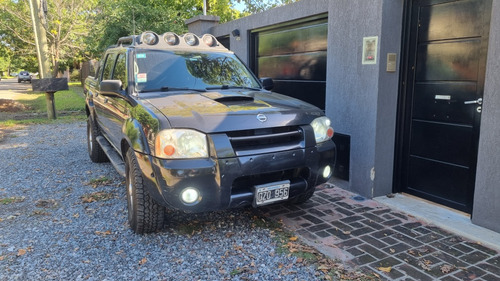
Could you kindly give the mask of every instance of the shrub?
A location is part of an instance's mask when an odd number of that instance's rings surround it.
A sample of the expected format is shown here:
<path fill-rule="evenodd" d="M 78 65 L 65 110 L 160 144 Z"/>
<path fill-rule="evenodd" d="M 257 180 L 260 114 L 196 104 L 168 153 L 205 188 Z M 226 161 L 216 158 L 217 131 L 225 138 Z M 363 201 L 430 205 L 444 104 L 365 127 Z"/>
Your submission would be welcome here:
<path fill-rule="evenodd" d="M 79 70 L 75 69 L 71 72 L 70 77 L 70 81 L 79 82 L 80 80 L 80 74 Z"/>

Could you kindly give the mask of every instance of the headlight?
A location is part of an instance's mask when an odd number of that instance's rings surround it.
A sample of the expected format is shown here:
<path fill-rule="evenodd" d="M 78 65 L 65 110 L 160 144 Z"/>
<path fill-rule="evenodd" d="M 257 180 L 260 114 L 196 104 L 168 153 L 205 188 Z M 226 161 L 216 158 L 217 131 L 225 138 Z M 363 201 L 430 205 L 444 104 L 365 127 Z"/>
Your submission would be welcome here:
<path fill-rule="evenodd" d="M 200 158 L 208 158 L 208 152 L 207 139 L 205 134 L 193 130 L 183 129 L 170 129 L 168 130 L 164 130 L 158 133 L 155 143 L 155 153 L 156 157 L 170 159 Z"/>
<path fill-rule="evenodd" d="M 323 142 L 329 140 L 333 136 L 334 132 L 333 128 L 330 126 L 331 122 L 329 118 L 325 116 L 317 118 L 311 122 L 311 125 L 313 129 L 315 134 L 315 138 L 317 143 Z"/>

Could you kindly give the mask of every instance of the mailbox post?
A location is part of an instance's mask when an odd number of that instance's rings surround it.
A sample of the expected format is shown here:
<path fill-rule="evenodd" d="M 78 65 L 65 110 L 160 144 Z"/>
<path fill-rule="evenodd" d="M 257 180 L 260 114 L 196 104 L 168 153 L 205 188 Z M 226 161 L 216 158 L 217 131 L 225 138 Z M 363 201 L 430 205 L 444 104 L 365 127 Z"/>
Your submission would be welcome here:
<path fill-rule="evenodd" d="M 34 92 L 45 92 L 47 108 L 48 119 L 56 119 L 55 101 L 54 96 L 55 92 L 63 90 L 68 90 L 68 82 L 66 78 L 43 78 L 41 79 L 32 79 L 32 88 Z"/>

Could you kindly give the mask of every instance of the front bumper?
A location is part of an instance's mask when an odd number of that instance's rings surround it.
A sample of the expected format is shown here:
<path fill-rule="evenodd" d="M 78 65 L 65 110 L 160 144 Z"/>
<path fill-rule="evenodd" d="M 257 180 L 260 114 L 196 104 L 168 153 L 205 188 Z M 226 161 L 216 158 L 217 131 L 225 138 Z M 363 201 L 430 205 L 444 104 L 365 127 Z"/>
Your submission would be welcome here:
<path fill-rule="evenodd" d="M 238 156 L 219 159 L 165 160 L 138 153 L 136 155 L 143 174 L 144 181 L 149 192 L 157 202 L 167 207 L 190 212 L 203 212 L 252 205 L 254 198 L 253 186 L 270 183 L 286 180 L 290 180 L 289 201 L 305 193 L 313 191 L 316 186 L 327 181 L 329 177 L 323 177 L 323 170 L 328 165 L 333 169 L 335 158 L 335 145 L 332 140 L 309 148 L 299 149 L 254 155 Z M 181 191 L 188 187 L 192 187 L 199 191 L 201 198 L 196 204 L 185 204 L 181 199 Z"/>

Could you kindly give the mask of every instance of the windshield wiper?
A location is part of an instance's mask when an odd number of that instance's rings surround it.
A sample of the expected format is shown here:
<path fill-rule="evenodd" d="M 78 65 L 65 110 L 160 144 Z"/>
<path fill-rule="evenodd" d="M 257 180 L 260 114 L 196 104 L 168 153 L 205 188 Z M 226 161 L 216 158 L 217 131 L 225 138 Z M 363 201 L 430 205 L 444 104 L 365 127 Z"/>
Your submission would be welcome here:
<path fill-rule="evenodd" d="M 221 85 L 222 86 L 208 87 L 207 86 L 206 90 L 223 89 L 221 90 L 230 89 L 247 89 L 257 91 L 261 91 L 262 89 L 250 87 L 244 86 L 237 86 Z"/>
<path fill-rule="evenodd" d="M 162 88 L 152 89 L 141 90 L 138 92 L 142 93 L 153 92 L 160 92 L 177 91 L 191 91 L 202 92 L 206 92 L 206 90 L 205 89 L 187 88 L 166 87 L 160 87 Z"/>

